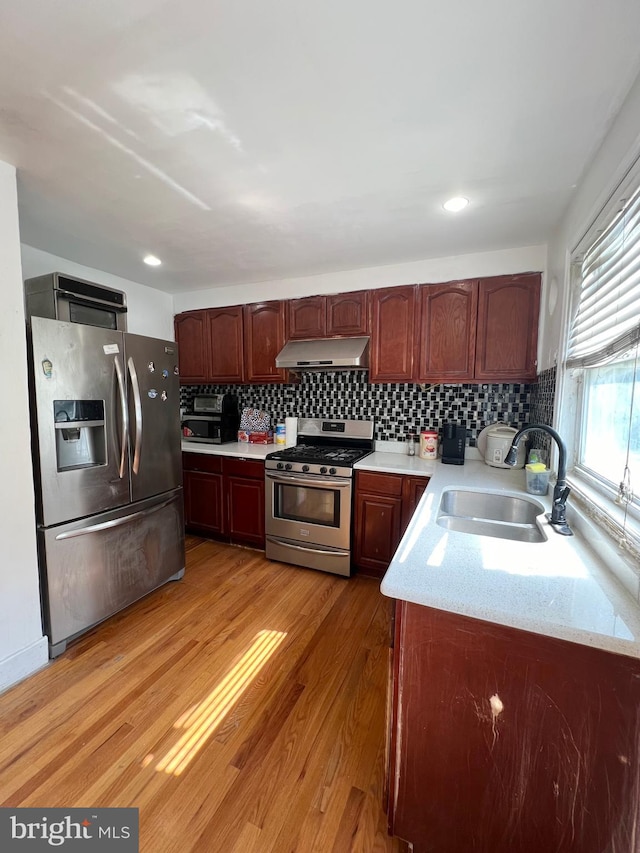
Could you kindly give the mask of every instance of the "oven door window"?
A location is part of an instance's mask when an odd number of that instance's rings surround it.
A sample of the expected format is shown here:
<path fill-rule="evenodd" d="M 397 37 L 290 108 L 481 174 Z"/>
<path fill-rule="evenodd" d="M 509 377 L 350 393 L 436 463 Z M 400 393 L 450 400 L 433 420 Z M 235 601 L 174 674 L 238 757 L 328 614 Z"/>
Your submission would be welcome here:
<path fill-rule="evenodd" d="M 69 312 L 70 322 L 75 323 L 97 326 L 112 330 L 117 330 L 117 313 L 106 308 L 92 306 L 82 303 L 69 300 Z"/>
<path fill-rule="evenodd" d="M 276 518 L 336 528 L 340 528 L 340 512 L 341 490 L 322 486 L 314 487 L 285 483 L 275 483 L 274 488 L 274 514 Z"/>

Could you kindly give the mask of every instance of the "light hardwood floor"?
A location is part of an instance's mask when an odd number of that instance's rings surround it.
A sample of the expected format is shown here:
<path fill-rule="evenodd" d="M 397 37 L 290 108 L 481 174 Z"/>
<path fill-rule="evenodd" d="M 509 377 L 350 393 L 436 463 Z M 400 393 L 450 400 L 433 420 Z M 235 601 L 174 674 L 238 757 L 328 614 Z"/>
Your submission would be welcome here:
<path fill-rule="evenodd" d="M 141 852 L 148 853 L 229 853 L 398 852 L 405 847 L 386 835 L 386 818 L 382 809 L 385 711 L 391 605 L 379 592 L 379 582 L 361 577 L 347 579 L 267 561 L 261 553 L 188 537 L 187 573 L 181 582 L 169 584 L 78 640 L 56 662 L 0 696 L 0 806 L 134 806 L 140 809 Z"/>

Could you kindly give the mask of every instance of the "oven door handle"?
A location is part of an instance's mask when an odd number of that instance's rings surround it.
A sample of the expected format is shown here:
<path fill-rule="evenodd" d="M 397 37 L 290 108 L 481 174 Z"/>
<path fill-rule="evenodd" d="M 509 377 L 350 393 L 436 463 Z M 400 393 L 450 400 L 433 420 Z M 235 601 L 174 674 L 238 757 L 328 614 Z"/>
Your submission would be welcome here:
<path fill-rule="evenodd" d="M 266 478 L 276 482 L 302 485 L 305 486 L 316 487 L 319 485 L 328 485 L 335 488 L 350 488 L 352 484 L 352 479 L 340 480 L 336 480 L 318 475 L 312 479 L 306 478 L 296 474 L 287 475 L 277 474 L 273 474 L 267 471 Z"/>
<path fill-rule="evenodd" d="M 308 552 L 326 556 L 329 554 L 339 556 L 350 556 L 350 552 L 338 549 L 324 549 L 311 547 L 304 545 L 298 545 L 293 543 L 272 537 L 267 536 L 268 540 L 279 546 L 304 552 Z"/>

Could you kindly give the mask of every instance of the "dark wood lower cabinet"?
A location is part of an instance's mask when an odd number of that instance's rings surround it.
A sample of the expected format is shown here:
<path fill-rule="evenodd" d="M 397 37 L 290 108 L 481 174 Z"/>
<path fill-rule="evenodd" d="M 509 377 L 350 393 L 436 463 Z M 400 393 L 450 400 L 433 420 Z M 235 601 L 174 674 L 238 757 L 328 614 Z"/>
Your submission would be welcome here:
<path fill-rule="evenodd" d="M 225 492 L 227 498 L 228 520 L 227 531 L 231 542 L 252 545 L 259 548 L 265 548 L 265 504 L 264 463 L 256 461 L 225 457 L 223 463 Z"/>
<path fill-rule="evenodd" d="M 580 645 L 403 602 L 397 602 L 390 711 L 389 780 L 389 821 L 391 833 L 413 844 L 414 853 L 635 853 L 639 850 L 640 784 L 640 661 Z"/>
<path fill-rule="evenodd" d="M 233 543 L 249 545 L 261 548 L 265 547 L 265 529 L 264 464 L 260 461 L 193 453 L 183 453 L 183 478 L 186 528 L 192 532 L 224 539 Z"/>
<path fill-rule="evenodd" d="M 218 535 L 224 535 L 223 488 L 223 481 L 222 474 L 207 473 L 192 471 L 184 471 L 184 480 L 185 525 L 191 529 L 205 534 Z"/>
<path fill-rule="evenodd" d="M 355 482 L 354 521 L 354 548 L 353 563 L 362 573 L 381 578 L 386 571 L 405 530 L 430 478 L 363 471 L 357 471 Z"/>
<path fill-rule="evenodd" d="M 222 536 L 225 532 L 225 520 L 222 463 L 222 457 L 191 453 L 182 453 L 183 469 L 183 483 L 185 518 L 185 526 L 190 530 L 203 535 Z"/>

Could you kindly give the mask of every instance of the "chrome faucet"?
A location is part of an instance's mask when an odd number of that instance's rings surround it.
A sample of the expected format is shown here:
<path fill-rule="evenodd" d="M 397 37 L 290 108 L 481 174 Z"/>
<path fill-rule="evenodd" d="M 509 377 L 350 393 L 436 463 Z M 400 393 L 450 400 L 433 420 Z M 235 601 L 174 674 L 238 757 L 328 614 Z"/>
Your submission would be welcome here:
<path fill-rule="evenodd" d="M 566 520 L 566 501 L 571 491 L 566 482 L 566 446 L 556 430 L 546 425 L 540 424 L 531 424 L 519 430 L 514 437 L 512 444 L 504 460 L 505 463 L 511 466 L 515 465 L 517 458 L 517 451 L 520 440 L 523 435 L 534 430 L 541 430 L 549 434 L 555 441 L 559 449 L 558 471 L 556 483 L 554 487 L 552 507 L 551 513 L 548 517 L 551 525 L 556 532 L 562 535 L 570 536 L 574 535 Z"/>

